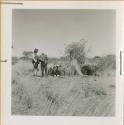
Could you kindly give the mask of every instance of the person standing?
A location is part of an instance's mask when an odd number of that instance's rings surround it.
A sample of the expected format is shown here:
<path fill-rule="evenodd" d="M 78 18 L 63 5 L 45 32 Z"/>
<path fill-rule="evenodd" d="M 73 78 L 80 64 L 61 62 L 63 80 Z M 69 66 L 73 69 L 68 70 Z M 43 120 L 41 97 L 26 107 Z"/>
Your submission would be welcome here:
<path fill-rule="evenodd" d="M 48 76 L 48 71 L 47 67 L 48 63 L 48 58 L 46 54 L 44 54 L 44 58 L 45 66 L 45 75 Z"/>
<path fill-rule="evenodd" d="M 48 59 L 46 54 L 42 53 L 40 56 L 40 59 L 39 57 L 41 64 L 41 75 L 43 78 L 45 73 L 45 76 L 48 76 L 47 69 Z"/>
<path fill-rule="evenodd" d="M 33 70 L 34 76 L 37 76 L 38 68 L 39 63 L 38 58 L 38 54 L 37 56 L 38 51 L 39 50 L 35 48 L 34 51 L 33 55 L 34 53 L 32 61 L 33 66 Z"/>

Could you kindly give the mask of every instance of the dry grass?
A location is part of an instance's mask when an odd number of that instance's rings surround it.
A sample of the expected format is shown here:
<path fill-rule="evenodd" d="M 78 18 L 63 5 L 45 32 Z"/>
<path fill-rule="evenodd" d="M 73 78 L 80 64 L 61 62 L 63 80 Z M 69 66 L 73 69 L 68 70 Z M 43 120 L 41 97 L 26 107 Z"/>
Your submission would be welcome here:
<path fill-rule="evenodd" d="M 63 77 L 52 77 L 44 78 L 36 77 L 32 76 L 32 71 L 31 73 L 32 66 L 31 64 L 24 61 L 20 61 L 13 66 L 12 85 L 12 114 L 17 115 L 32 115 L 53 116 L 113 116 L 115 113 L 115 102 L 114 104 L 115 96 L 115 78 L 114 74 L 109 76 L 107 75 L 98 77 L 92 76 L 76 76 L 72 77 L 66 76 L 62 78 Z"/>

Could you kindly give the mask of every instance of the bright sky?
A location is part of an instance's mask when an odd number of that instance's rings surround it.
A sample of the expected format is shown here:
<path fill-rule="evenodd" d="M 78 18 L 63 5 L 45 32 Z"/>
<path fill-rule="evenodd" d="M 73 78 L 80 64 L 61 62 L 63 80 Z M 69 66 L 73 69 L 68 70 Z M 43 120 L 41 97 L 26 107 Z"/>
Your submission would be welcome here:
<path fill-rule="evenodd" d="M 38 48 L 40 53 L 39 54 L 42 52 L 46 53 L 49 57 L 59 57 L 63 55 L 64 53 L 64 49 L 66 45 L 72 42 L 77 42 L 81 39 L 83 38 L 88 40 L 88 45 L 90 49 L 89 56 L 97 56 L 95 55 L 102 56 L 108 54 L 115 54 L 115 11 L 113 10 L 25 10 L 27 9 L 23 10 L 15 9 L 17 10 L 13 10 L 13 42 L 13 56 L 21 56 L 23 51 L 33 51 L 34 48 Z"/>

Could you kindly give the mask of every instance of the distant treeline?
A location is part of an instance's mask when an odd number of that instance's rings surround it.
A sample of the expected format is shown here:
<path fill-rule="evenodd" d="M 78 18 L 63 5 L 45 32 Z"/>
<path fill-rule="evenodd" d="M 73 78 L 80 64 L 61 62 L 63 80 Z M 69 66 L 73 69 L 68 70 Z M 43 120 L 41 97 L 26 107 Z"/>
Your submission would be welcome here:
<path fill-rule="evenodd" d="M 49 55 L 47 55 L 48 59 L 48 64 L 60 65 L 67 70 L 67 69 L 70 70 L 71 61 L 73 60 L 77 60 L 78 64 L 75 64 L 79 66 L 83 74 L 90 75 L 97 73 L 95 72 L 100 72 L 102 71 L 115 69 L 116 65 L 116 56 L 112 54 L 111 55 L 107 55 L 102 57 L 98 56 L 94 56 L 93 58 L 89 58 L 87 57 L 89 50 L 87 46 L 87 41 L 84 39 L 82 39 L 78 42 L 74 42 L 70 44 L 65 47 L 65 55 L 64 53 L 63 57 L 57 58 L 50 58 Z M 12 57 L 12 63 L 13 65 L 17 63 L 20 60 L 27 61 L 31 61 L 32 59 L 33 51 L 25 51 L 22 53 L 22 57 L 18 58 L 19 57 Z"/>

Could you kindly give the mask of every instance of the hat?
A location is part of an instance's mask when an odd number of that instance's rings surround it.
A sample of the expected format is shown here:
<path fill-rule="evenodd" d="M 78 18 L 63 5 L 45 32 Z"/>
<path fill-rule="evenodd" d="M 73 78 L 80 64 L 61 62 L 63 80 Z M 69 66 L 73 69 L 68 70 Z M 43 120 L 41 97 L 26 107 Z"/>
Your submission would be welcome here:
<path fill-rule="evenodd" d="M 38 49 L 36 47 L 34 50 L 34 53 L 38 53 Z"/>

